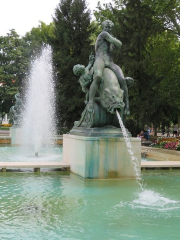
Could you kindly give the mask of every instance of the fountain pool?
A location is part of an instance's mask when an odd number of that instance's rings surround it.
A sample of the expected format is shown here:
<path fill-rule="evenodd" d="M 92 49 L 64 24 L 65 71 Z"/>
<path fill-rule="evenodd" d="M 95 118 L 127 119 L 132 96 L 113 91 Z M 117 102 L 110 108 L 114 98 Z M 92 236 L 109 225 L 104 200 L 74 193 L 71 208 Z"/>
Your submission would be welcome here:
<path fill-rule="evenodd" d="M 23 162 L 50 161 L 62 161 L 62 147 L 58 145 L 58 146 L 41 147 L 38 157 L 35 156 L 31 149 L 31 148 L 23 146 L 3 145 L 5 146 L 0 146 L 0 162 Z"/>
<path fill-rule="evenodd" d="M 142 191 L 136 181 L 124 179 L 120 180 L 89 180 L 83 181 L 78 177 L 72 173 L 51 171 L 38 173 L 14 173 L 10 172 L 0 173 L 0 236 L 1 240 L 14 239 L 14 240 L 41 239 L 45 240 L 53 239 L 90 240 L 95 239 L 102 240 L 106 239 L 119 240 L 134 239 L 141 240 L 150 239 L 157 240 L 162 239 L 167 240 L 171 239 L 178 240 L 180 235 L 180 199 L 179 195 L 180 189 L 180 170 L 167 171 L 165 170 L 158 170 L 152 171 L 148 171 L 142 172 L 142 176 L 146 190 Z"/>

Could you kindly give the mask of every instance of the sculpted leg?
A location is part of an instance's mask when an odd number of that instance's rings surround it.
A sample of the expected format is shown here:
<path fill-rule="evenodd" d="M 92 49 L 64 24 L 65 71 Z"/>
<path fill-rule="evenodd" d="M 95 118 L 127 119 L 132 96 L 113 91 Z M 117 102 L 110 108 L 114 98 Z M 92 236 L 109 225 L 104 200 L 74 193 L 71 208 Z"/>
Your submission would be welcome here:
<path fill-rule="evenodd" d="M 95 95 L 97 91 L 99 85 L 102 79 L 102 75 L 104 67 L 104 61 L 101 59 L 96 59 L 96 60 L 93 67 L 94 68 L 94 72 L 93 81 L 90 87 L 89 94 L 89 102 L 87 106 L 87 109 L 89 112 L 93 112 L 94 110 L 93 106 L 94 102 Z"/>
<path fill-rule="evenodd" d="M 111 63 L 110 68 L 115 74 L 116 75 L 119 82 L 121 88 L 124 92 L 124 103 L 125 101 L 124 115 L 129 115 L 130 113 L 129 109 L 129 105 L 128 90 L 125 78 L 124 77 L 123 73 L 121 69 L 118 65 L 114 64 L 112 64 Z"/>

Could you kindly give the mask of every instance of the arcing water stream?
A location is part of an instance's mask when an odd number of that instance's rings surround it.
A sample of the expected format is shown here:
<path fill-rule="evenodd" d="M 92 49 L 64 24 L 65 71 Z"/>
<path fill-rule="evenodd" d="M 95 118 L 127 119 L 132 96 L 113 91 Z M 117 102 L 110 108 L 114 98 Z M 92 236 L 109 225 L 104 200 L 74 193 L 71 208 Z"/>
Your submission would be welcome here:
<path fill-rule="evenodd" d="M 136 179 L 142 190 L 143 190 L 142 179 L 140 175 L 140 170 L 139 172 L 140 167 L 136 157 L 134 155 L 131 142 L 125 127 L 124 126 L 123 122 L 118 111 L 116 109 L 116 112 L 119 122 L 121 128 L 123 133 L 123 137 L 124 137 L 128 152 L 129 152 L 131 159 L 132 164 L 133 164 L 136 177 Z"/>
<path fill-rule="evenodd" d="M 180 208 L 180 203 L 179 201 L 175 201 L 168 198 L 164 197 L 160 194 L 153 191 L 154 190 L 149 190 L 145 189 L 144 184 L 143 186 L 142 180 L 139 169 L 140 169 L 140 167 L 136 157 L 134 155 L 131 142 L 125 127 L 118 111 L 116 109 L 116 112 L 119 122 L 121 128 L 123 133 L 123 136 L 125 140 L 128 152 L 129 152 L 136 176 L 136 180 L 139 185 L 141 189 L 141 192 L 138 193 L 138 197 L 133 202 L 127 203 L 125 204 L 127 204 L 133 208 L 138 207 L 139 208 L 143 206 L 144 209 L 144 207 L 149 208 L 147 207 L 152 208 L 152 206 L 158 209 L 160 209 L 161 206 L 163 206 L 163 209 L 167 210 L 171 210 L 173 206 L 173 208 Z M 118 206 L 122 206 L 123 203 L 121 202 L 122 203 Z"/>

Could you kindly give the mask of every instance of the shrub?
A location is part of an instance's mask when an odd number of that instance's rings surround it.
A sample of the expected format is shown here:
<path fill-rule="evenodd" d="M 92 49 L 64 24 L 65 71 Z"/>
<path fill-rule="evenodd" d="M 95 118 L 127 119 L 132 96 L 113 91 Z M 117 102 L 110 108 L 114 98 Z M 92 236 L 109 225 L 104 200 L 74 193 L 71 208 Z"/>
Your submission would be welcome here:
<path fill-rule="evenodd" d="M 180 141 L 179 141 L 177 146 L 175 147 L 177 147 L 176 150 L 179 151 L 180 151 Z"/>
<path fill-rule="evenodd" d="M 177 144 L 178 146 L 179 142 L 174 142 L 176 141 L 172 142 L 168 142 L 165 144 L 164 145 L 163 149 L 164 148 L 165 149 L 176 150 L 177 148 Z"/>
<path fill-rule="evenodd" d="M 172 150 L 176 150 L 180 151 L 180 137 L 161 137 L 157 139 L 157 144 L 160 148 Z"/>
<path fill-rule="evenodd" d="M 180 139 L 180 137 L 175 137 L 177 138 L 173 137 L 160 137 L 157 139 L 157 143 L 160 144 L 160 143 L 165 141 L 166 142 L 175 141 L 179 141 Z"/>
<path fill-rule="evenodd" d="M 152 143 L 150 146 L 150 147 L 159 148 L 160 148 L 160 145 L 156 143 Z"/>
<path fill-rule="evenodd" d="M 163 148 L 164 148 L 164 146 L 169 142 L 167 141 L 161 141 L 159 144 L 160 147 Z"/>

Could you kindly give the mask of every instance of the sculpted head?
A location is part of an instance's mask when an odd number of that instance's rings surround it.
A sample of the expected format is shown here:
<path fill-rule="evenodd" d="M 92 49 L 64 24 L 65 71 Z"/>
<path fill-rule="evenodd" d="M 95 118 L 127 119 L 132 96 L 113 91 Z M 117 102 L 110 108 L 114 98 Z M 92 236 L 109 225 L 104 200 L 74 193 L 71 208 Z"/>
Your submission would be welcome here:
<path fill-rule="evenodd" d="M 105 88 L 102 93 L 101 98 L 101 103 L 103 107 L 107 109 L 107 111 L 113 114 L 115 113 L 116 109 L 118 109 L 120 110 L 124 108 L 123 95 L 124 91 L 118 88 L 114 87 L 112 88 Z"/>
<path fill-rule="evenodd" d="M 73 67 L 73 72 L 76 76 L 80 76 L 84 73 L 85 67 L 86 66 L 78 64 Z"/>
<path fill-rule="evenodd" d="M 102 23 L 103 31 L 109 32 L 109 34 L 112 30 L 114 26 L 114 23 L 113 22 L 109 20 L 106 20 Z"/>

